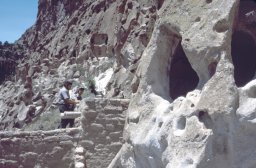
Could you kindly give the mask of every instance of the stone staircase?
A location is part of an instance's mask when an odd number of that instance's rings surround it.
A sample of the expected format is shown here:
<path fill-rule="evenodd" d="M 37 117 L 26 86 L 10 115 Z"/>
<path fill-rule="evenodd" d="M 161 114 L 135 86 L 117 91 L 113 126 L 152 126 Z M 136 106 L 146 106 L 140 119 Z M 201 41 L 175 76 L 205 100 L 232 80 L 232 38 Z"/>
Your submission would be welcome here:
<path fill-rule="evenodd" d="M 85 162 L 85 156 L 84 158 L 85 154 L 85 151 L 83 147 L 79 145 L 79 146 L 76 147 L 74 151 L 74 156 L 75 168 L 84 168 L 86 167 Z"/>
<path fill-rule="evenodd" d="M 81 108 L 75 113 L 75 117 L 80 116 L 81 122 L 81 127 L 75 128 L 58 129 L 49 131 L 38 131 L 0 132 L 0 168 L 12 168 L 39 167 L 60 168 L 64 167 L 87 168 L 100 168 L 107 167 L 120 149 L 123 143 L 123 130 L 125 122 L 126 111 L 129 103 L 129 99 L 85 99 L 82 101 Z"/>

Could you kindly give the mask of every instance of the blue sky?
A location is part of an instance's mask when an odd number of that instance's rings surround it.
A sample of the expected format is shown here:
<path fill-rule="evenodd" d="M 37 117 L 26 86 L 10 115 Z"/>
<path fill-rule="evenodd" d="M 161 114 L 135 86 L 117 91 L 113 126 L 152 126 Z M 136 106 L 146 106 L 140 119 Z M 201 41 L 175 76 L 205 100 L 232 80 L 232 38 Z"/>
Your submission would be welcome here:
<path fill-rule="evenodd" d="M 4 42 L 7 41 L 11 43 L 20 38 L 23 33 L 30 27 L 34 24 L 36 20 L 38 4 L 38 0 L 0 0 L 0 41 Z"/>

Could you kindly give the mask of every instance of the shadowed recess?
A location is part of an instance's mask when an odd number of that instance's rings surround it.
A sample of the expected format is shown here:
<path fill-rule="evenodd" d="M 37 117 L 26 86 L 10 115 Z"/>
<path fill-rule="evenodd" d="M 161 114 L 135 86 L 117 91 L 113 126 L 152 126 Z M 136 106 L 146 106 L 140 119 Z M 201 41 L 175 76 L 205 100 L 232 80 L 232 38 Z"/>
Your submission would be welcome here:
<path fill-rule="evenodd" d="M 191 66 L 187 58 L 181 45 L 181 41 L 180 41 L 176 49 L 171 62 L 171 66 L 169 74 L 170 76 L 170 95 L 172 99 L 175 99 L 180 96 L 186 96 L 186 94 L 190 91 L 194 90 L 196 88 L 199 81 L 199 78 L 196 73 Z"/>
<path fill-rule="evenodd" d="M 231 44 L 232 48 L 231 53 L 234 66 L 234 76 L 236 85 L 239 87 L 243 86 L 251 80 L 252 80 L 255 74 L 256 70 L 256 47 L 254 39 L 247 33 L 242 31 L 235 31 L 233 34 L 232 38 L 232 42 Z"/>
<path fill-rule="evenodd" d="M 208 112 L 203 111 L 199 111 L 198 116 L 200 122 L 204 123 L 205 127 L 208 129 L 212 129 L 213 127 L 213 123 L 211 118 L 209 114 L 208 113 Z"/>
<path fill-rule="evenodd" d="M 157 6 L 158 10 L 161 8 L 164 2 L 164 0 L 158 0 L 157 3 L 158 1 Z"/>
<path fill-rule="evenodd" d="M 15 59 L 19 58 L 19 54 L 18 56 L 13 50 L 12 52 L 12 44 L 5 43 L 5 44 L 0 43 L 0 83 L 1 85 L 3 81 L 11 77 L 15 72 L 16 64 Z"/>
<path fill-rule="evenodd" d="M 1 60 L 1 57 L 0 59 L 0 85 L 6 78 L 7 80 L 8 76 L 14 74 L 15 68 L 15 62 L 13 61 L 5 61 Z"/>

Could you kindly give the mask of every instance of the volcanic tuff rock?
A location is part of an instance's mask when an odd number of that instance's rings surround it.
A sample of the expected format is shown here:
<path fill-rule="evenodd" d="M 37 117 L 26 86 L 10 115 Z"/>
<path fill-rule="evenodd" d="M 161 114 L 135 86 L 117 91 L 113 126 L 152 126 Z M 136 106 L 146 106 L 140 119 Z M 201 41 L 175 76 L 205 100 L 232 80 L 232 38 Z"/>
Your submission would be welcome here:
<path fill-rule="evenodd" d="M 211 1 L 201 1 L 190 0 L 186 1 L 165 1 L 158 13 L 159 17 L 148 45 L 143 54 L 136 73 L 140 78 L 139 86 L 136 93 L 131 99 L 124 134 L 126 142 L 108 168 L 127 167 L 146 168 L 164 167 L 171 168 L 200 167 L 204 168 L 223 167 L 241 168 L 242 167 L 251 168 L 256 166 L 254 150 L 255 128 L 255 79 L 256 66 L 255 51 L 255 15 L 256 3 L 252 1 L 240 1 L 233 0 L 223 1 L 219 0 Z"/>
<path fill-rule="evenodd" d="M 111 0 L 85 1 L 51 0 L 47 1 L 39 0 L 39 8 L 37 22 L 13 45 L 20 45 L 24 47 L 24 58 L 20 60 L 16 72 L 16 82 L 6 81 L 1 87 L 0 93 L 4 98 L 0 99 L 1 108 L 1 129 L 12 129 L 12 127 L 24 127 L 37 116 L 56 111 L 56 107 L 52 103 L 55 98 L 55 94 L 62 81 L 66 78 L 73 78 L 76 83 L 86 83 L 87 78 L 104 79 L 107 71 L 111 76 L 104 91 L 107 97 L 131 98 L 127 114 L 124 136 L 125 142 L 113 161 L 109 166 L 110 168 L 127 167 L 141 168 L 180 167 L 206 167 L 213 168 L 218 167 L 247 168 L 256 166 L 255 157 L 255 103 L 256 41 L 256 3 L 252 0 L 184 0 Z"/>
<path fill-rule="evenodd" d="M 2 106 L 0 117 L 0 129 L 10 130 L 14 128 L 24 128 L 32 120 L 41 115 L 48 114 L 57 110 L 56 106 L 52 104 L 56 99 L 56 93 L 65 79 L 74 79 L 74 85 L 87 85 L 89 79 L 93 78 L 97 79 L 96 84 L 106 95 L 106 97 L 118 97 L 129 98 L 132 93 L 130 86 L 140 58 L 151 36 L 157 16 L 158 1 L 104 1 L 84 1 L 78 0 L 72 1 L 48 0 L 50 1 L 39 0 L 38 13 L 37 19 L 34 25 L 26 31 L 23 35 L 14 45 L 17 46 L 23 46 L 23 58 L 18 62 L 15 75 L 12 81 L 6 81 L 1 87 L 0 94 L 3 95 L 0 103 Z M 17 116 L 20 112 L 16 106 L 23 106 L 23 102 L 27 106 L 33 105 L 37 108 L 32 117 L 28 114 L 22 122 L 18 120 Z"/>

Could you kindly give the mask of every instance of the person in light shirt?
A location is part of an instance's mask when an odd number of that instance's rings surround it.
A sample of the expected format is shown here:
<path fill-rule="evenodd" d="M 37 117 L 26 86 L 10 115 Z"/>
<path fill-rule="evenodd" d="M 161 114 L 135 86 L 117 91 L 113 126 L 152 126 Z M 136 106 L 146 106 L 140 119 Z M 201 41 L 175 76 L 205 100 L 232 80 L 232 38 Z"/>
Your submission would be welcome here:
<path fill-rule="evenodd" d="M 69 92 L 70 89 L 71 91 L 72 85 L 72 81 L 68 80 L 66 81 L 65 81 L 63 86 L 60 90 L 58 94 L 58 104 L 60 113 L 64 113 L 66 111 L 74 111 L 75 105 L 79 103 L 78 101 L 71 99 Z M 60 127 L 62 128 L 66 128 L 69 123 L 69 127 L 73 127 L 74 125 L 74 119 L 61 119 L 61 122 Z"/>

